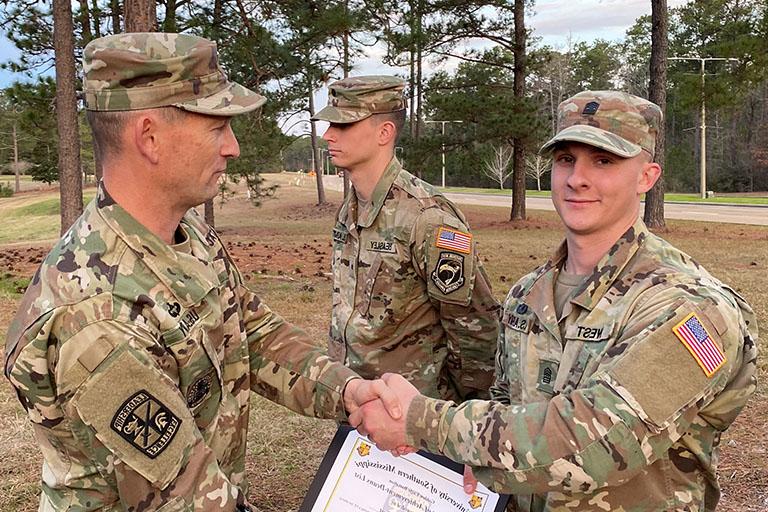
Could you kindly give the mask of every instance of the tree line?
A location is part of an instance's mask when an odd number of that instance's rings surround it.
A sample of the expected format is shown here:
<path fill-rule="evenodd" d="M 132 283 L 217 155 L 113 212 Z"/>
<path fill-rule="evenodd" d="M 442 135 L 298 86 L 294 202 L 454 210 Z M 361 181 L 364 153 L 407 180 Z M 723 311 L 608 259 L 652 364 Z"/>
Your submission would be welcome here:
<path fill-rule="evenodd" d="M 706 124 L 707 187 L 718 192 L 768 191 L 768 7 L 762 0 L 699 0 L 668 11 L 665 0 L 653 0 L 653 15 L 638 18 L 621 41 L 568 42 L 565 47 L 551 48 L 525 26 L 525 17 L 536 7 L 531 1 L 385 0 L 80 0 L 74 5 L 66 1 L 7 0 L 0 8 L 0 28 L 22 53 L 16 61 L 1 64 L 7 69 L 28 74 L 32 81 L 13 84 L 0 93 L 0 164 L 3 173 L 26 172 L 44 181 L 60 181 L 63 209 L 73 210 L 61 219 L 64 230 L 83 207 L 64 199 L 78 194 L 81 172 L 98 177 L 100 172 L 76 94 L 83 74 L 78 63 L 83 47 L 94 38 L 125 31 L 152 30 L 193 33 L 216 40 L 221 60 L 231 78 L 269 97 L 263 111 L 236 118 L 233 125 L 241 142 L 242 156 L 230 166 L 233 175 L 245 179 L 256 201 L 261 193 L 260 173 L 293 166 L 298 149 L 309 155 L 304 167 L 324 160 L 314 123 L 308 123 L 308 145 L 284 133 L 291 115 L 309 116 L 322 106 L 314 105 L 314 92 L 332 80 L 353 74 L 355 65 L 376 49 L 385 64 L 399 67 L 406 81 L 410 107 L 406 129 L 399 142 L 405 166 L 434 184 L 441 184 L 444 154 L 448 186 L 490 186 L 512 188 L 513 201 L 510 219 L 525 219 L 524 188 L 549 188 L 548 161 L 536 156 L 536 148 L 554 132 L 557 103 L 582 89 L 621 89 L 666 104 L 665 150 L 657 152 L 664 161 L 665 177 L 661 190 L 698 192 L 702 125 Z M 668 57 L 727 58 L 707 63 L 703 84 L 698 62 Z M 318 203 L 326 201 L 318 172 Z M 652 224 L 663 227 L 663 206 Z M 706 104 L 706 123 L 700 116 L 702 99 Z M 56 65 L 56 80 L 46 72 Z"/>

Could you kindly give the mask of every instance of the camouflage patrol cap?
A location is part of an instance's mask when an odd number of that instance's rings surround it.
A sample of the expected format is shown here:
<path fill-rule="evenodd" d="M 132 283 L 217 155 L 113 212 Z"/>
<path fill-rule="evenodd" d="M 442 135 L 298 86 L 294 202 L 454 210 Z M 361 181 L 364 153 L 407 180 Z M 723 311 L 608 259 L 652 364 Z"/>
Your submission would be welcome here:
<path fill-rule="evenodd" d="M 337 81 L 329 86 L 329 98 L 328 105 L 312 117 L 313 120 L 322 120 L 334 123 L 353 123 L 364 119 L 374 114 L 394 112 L 405 109 L 405 100 L 403 93 L 405 83 L 401 78 L 381 75 L 383 76 L 364 76 L 352 77 Z"/>
<path fill-rule="evenodd" d="M 228 79 L 218 63 L 216 43 L 206 39 L 186 34 L 164 33 L 126 33 L 95 39 L 85 47 L 83 56 L 84 70 L 84 84 L 86 109 L 96 111 L 121 111 L 173 106 L 189 111 L 210 115 L 231 116 L 251 111 L 261 106 L 266 101 L 264 97 Z"/>
<path fill-rule="evenodd" d="M 655 104 L 642 98 L 621 91 L 583 91 L 564 101 L 558 106 L 558 125 L 556 135 L 541 147 L 540 153 L 550 151 L 557 142 L 566 141 L 579 142 L 597 147 L 626 158 L 633 157 L 645 149 L 653 158 L 655 150 L 655 141 L 662 118 L 661 109 Z"/>

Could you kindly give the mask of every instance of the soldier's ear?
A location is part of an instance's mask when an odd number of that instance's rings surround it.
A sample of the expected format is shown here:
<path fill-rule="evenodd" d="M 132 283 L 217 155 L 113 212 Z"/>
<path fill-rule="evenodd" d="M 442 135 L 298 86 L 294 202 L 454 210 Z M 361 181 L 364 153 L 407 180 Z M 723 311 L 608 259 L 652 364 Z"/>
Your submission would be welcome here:
<path fill-rule="evenodd" d="M 647 192 L 652 188 L 659 178 L 661 174 L 661 168 L 657 162 L 648 162 L 643 164 L 638 180 L 638 186 L 637 191 L 639 195 Z"/>
<path fill-rule="evenodd" d="M 379 145 L 384 146 L 394 142 L 396 135 L 396 128 L 394 123 L 390 120 L 386 120 L 379 124 L 378 129 L 378 141 Z"/>
<path fill-rule="evenodd" d="M 129 137 L 131 138 L 136 149 L 147 161 L 154 165 L 158 164 L 160 156 L 160 138 L 159 129 L 160 125 L 158 116 L 150 111 L 145 112 L 143 111 L 134 117 L 129 129 Z"/>

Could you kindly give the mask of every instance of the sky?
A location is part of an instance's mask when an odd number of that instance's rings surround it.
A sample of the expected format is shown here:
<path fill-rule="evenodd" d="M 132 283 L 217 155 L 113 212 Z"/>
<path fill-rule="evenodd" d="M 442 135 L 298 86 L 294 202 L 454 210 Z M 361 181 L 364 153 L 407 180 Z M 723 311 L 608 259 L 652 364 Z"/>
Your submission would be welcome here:
<path fill-rule="evenodd" d="M 541 38 L 542 43 L 558 49 L 566 49 L 569 37 L 573 43 L 593 41 L 598 38 L 613 41 L 622 40 L 627 29 L 633 25 L 637 18 L 651 12 L 650 0 L 537 0 L 532 13 L 527 16 L 526 25 L 531 28 L 535 37 Z M 404 74 L 404 69 L 388 67 L 381 64 L 382 48 L 374 48 L 368 58 L 360 60 L 352 71 L 352 75 L 375 74 Z M 0 35 L 0 63 L 18 58 L 18 50 L 4 37 Z M 16 80 L 26 80 L 23 76 L 0 69 L 0 88 L 6 87 Z M 284 120 L 283 127 L 287 128 L 294 125 L 290 132 L 297 133 L 308 130 L 307 126 L 297 122 L 298 118 Z M 320 90 L 316 96 L 316 104 L 319 108 L 327 102 L 325 90 Z M 668 0 L 668 7 L 673 8 L 685 4 L 689 0 Z M 454 69 L 458 63 L 449 61 L 440 69 Z"/>

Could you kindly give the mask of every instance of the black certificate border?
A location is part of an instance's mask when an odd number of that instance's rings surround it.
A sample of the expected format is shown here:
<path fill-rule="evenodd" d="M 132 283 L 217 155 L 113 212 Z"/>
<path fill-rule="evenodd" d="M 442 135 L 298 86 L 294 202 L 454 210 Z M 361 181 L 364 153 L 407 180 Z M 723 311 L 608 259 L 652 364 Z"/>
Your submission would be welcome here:
<path fill-rule="evenodd" d="M 339 425 L 339 426 L 327 450 L 315 475 L 307 493 L 299 509 L 299 512 L 310 512 L 318 497 L 326 479 L 338 456 L 342 447 L 350 432 L 356 430 L 348 425 Z M 463 464 L 458 463 L 442 455 L 419 450 L 418 454 L 428 459 L 463 476 Z M 493 512 L 504 512 L 510 495 L 504 494 L 499 494 L 499 499 Z"/>

